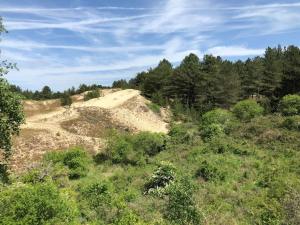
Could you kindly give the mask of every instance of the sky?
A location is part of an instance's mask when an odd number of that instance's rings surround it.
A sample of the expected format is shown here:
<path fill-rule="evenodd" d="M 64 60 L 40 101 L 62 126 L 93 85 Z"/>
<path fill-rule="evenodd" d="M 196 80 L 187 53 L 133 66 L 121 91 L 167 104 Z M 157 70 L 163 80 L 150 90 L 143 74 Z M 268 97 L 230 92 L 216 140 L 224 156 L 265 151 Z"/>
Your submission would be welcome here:
<path fill-rule="evenodd" d="M 131 79 L 136 73 L 157 65 L 160 60 L 166 58 L 176 66 L 188 53 L 195 53 L 201 58 L 206 54 L 219 55 L 227 59 L 234 60 L 263 55 L 266 46 L 276 47 L 279 43 L 283 46 L 290 45 L 300 46 L 300 1 L 291 1 L 251 0 L 247 1 L 227 0 L 91 0 L 0 0 L 0 14 L 8 33 L 1 36 L 0 48 L 1 52 L 0 59 L 17 63 L 18 69 L 10 72 L 6 77 L 10 82 L 26 89 L 37 90 L 48 84 L 53 90 L 63 90 L 72 86 L 77 86 L 81 83 L 109 85 L 116 79 Z"/>

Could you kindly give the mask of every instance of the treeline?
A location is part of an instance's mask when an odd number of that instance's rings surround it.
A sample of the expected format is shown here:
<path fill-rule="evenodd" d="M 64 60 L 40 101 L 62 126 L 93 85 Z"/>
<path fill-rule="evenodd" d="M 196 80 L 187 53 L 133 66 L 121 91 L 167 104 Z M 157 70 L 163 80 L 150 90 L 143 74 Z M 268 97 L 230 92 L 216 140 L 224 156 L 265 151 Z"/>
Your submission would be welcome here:
<path fill-rule="evenodd" d="M 94 90 L 107 88 L 109 88 L 104 86 L 95 84 L 92 85 L 80 84 L 78 88 L 77 89 L 74 87 L 70 88 L 65 91 L 61 92 L 57 91 L 58 92 L 53 92 L 49 86 L 44 86 L 41 91 L 34 91 L 34 92 L 30 90 L 22 90 L 19 86 L 13 85 L 11 85 L 11 91 L 19 93 L 22 96 L 26 99 L 39 100 L 59 99 L 66 98 L 66 96 L 70 96 L 83 93 L 87 91 L 92 91 Z"/>
<path fill-rule="evenodd" d="M 165 59 L 160 62 L 157 67 L 149 69 L 148 71 L 139 73 L 136 77 L 128 81 L 122 80 L 114 82 L 113 86 L 122 88 L 136 88 L 142 91 L 144 95 L 160 105 L 172 105 L 172 103 L 181 104 L 188 109 L 194 109 L 197 111 L 204 112 L 217 107 L 228 108 L 238 101 L 250 97 L 258 100 L 272 111 L 276 111 L 279 99 L 288 94 L 300 93 L 300 48 L 293 46 L 283 47 L 279 46 L 274 48 L 268 47 L 265 51 L 264 55 L 243 61 L 239 60 L 234 62 L 210 55 L 205 55 L 201 61 L 196 54 L 191 54 L 183 59 L 179 66 L 173 68 L 172 64 Z"/>

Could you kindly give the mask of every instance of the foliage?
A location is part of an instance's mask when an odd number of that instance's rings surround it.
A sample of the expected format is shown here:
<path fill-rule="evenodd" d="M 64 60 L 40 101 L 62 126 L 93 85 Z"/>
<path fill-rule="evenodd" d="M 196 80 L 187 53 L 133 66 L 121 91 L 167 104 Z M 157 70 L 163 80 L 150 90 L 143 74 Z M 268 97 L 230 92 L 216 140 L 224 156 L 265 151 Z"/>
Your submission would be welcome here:
<path fill-rule="evenodd" d="M 281 113 L 285 116 L 287 116 L 300 115 L 300 95 L 285 95 L 280 102 L 279 108 Z"/>
<path fill-rule="evenodd" d="M 248 121 L 262 114 L 264 110 L 255 100 L 248 99 L 250 100 L 244 100 L 239 102 L 235 105 L 233 106 L 232 111 L 235 116 L 239 119 L 243 121 Z"/>
<path fill-rule="evenodd" d="M 87 154 L 83 149 L 79 148 L 74 148 L 67 151 L 53 152 L 48 153 L 45 157 L 45 161 L 51 162 L 55 164 L 60 164 L 65 166 L 68 168 L 69 172 L 68 171 L 69 178 L 74 179 L 78 179 L 78 178 L 86 176 L 88 172 L 88 168 L 89 158 Z"/>
<path fill-rule="evenodd" d="M 194 186 L 188 178 L 184 178 L 180 180 L 169 186 L 167 194 L 168 198 L 164 212 L 165 217 L 173 224 L 179 224 L 183 225 L 188 224 L 193 224 L 197 225 L 201 224 L 201 217 L 199 212 L 196 206 L 193 196 Z"/>
<path fill-rule="evenodd" d="M 142 132 L 138 134 L 133 136 L 132 140 L 134 149 L 137 151 L 141 152 L 150 156 L 153 156 L 166 149 L 166 141 L 167 137 L 163 134 L 146 132 Z"/>
<path fill-rule="evenodd" d="M 198 127 L 193 124 L 189 123 L 179 124 L 174 124 L 176 123 L 172 124 L 168 134 L 170 137 L 170 142 L 174 144 L 192 144 L 199 135 Z"/>
<path fill-rule="evenodd" d="M 87 101 L 91 99 L 98 98 L 100 97 L 100 94 L 98 89 L 97 89 L 90 91 L 84 95 L 84 101 Z"/>
<path fill-rule="evenodd" d="M 217 137 L 222 137 L 225 133 L 225 131 L 222 125 L 221 124 L 213 123 L 202 128 L 201 133 L 202 138 L 205 140 L 210 140 Z"/>
<path fill-rule="evenodd" d="M 125 79 L 121 79 L 121 80 L 114 81 L 112 85 L 112 88 L 119 88 L 124 89 L 129 88 L 129 84 L 128 83 Z"/>
<path fill-rule="evenodd" d="M 201 121 L 204 126 L 206 125 L 215 124 L 219 124 L 224 126 L 225 127 L 229 122 L 233 120 L 233 116 L 232 113 L 227 110 L 219 108 L 218 108 L 216 109 L 215 109 L 205 113 L 206 114 L 202 115 L 202 119 Z"/>
<path fill-rule="evenodd" d="M 148 103 L 147 105 L 150 110 L 157 114 L 160 114 L 160 106 L 156 104 L 151 102 L 152 103 Z"/>
<path fill-rule="evenodd" d="M 70 95 L 66 93 L 61 97 L 60 102 L 61 100 L 61 106 L 70 106 L 72 103 L 72 99 Z"/>
<path fill-rule="evenodd" d="M 28 225 L 51 224 L 55 225 L 64 223 L 69 224 L 73 224 L 77 216 L 77 209 L 72 203 L 72 201 L 62 194 L 59 191 L 52 183 L 39 183 L 34 185 L 30 184 L 23 185 L 21 184 L 8 187 L 0 192 L 0 224 L 6 225 L 13 224 Z"/>
<path fill-rule="evenodd" d="M 286 117 L 282 124 L 282 127 L 286 128 L 290 130 L 293 130 L 300 131 L 300 116 L 298 115 L 296 116 L 292 116 Z"/>
<path fill-rule="evenodd" d="M 225 179 L 225 173 L 218 168 L 218 166 L 212 164 L 205 160 L 206 161 L 201 162 L 201 163 L 197 171 L 196 172 L 196 176 L 199 177 L 203 178 L 206 181 L 224 181 Z"/>
<path fill-rule="evenodd" d="M 98 220 L 102 221 L 109 220 L 111 215 L 110 210 L 111 210 L 110 206 L 112 202 L 111 190 L 110 186 L 106 183 L 101 181 L 94 181 L 86 184 L 81 185 L 78 190 L 79 192 L 79 207 L 82 214 L 84 218 L 88 221 L 93 221 Z"/>
<path fill-rule="evenodd" d="M 150 178 L 144 186 L 145 192 L 145 193 L 150 194 L 152 193 L 160 196 L 164 194 L 166 186 L 167 187 L 173 183 L 176 177 L 175 167 L 170 163 L 166 162 L 161 162 L 159 166 L 154 172 Z"/>

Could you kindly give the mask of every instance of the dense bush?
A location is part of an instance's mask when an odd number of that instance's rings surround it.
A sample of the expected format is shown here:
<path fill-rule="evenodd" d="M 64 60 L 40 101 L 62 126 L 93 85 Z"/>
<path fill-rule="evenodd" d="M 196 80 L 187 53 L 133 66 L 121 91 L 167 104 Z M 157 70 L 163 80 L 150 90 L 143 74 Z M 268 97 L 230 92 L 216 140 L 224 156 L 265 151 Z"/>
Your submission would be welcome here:
<path fill-rule="evenodd" d="M 98 89 L 90 91 L 84 95 L 84 101 L 87 101 L 91 99 L 98 98 L 100 97 L 100 93 Z"/>
<path fill-rule="evenodd" d="M 253 118 L 263 114 L 264 110 L 255 100 L 247 99 L 249 100 L 244 100 L 239 102 L 235 105 L 233 106 L 232 111 L 235 116 L 239 119 L 243 121 L 249 121 Z"/>
<path fill-rule="evenodd" d="M 138 134 L 133 136 L 133 143 L 134 149 L 142 152 L 150 156 L 153 156 L 162 151 L 165 150 L 166 146 L 166 136 L 162 134 L 156 133 L 144 132 L 142 132 Z"/>
<path fill-rule="evenodd" d="M 46 182 L 47 183 L 28 184 L 24 185 L 20 184 L 15 186 L 8 187 L 0 192 L 0 224 L 7 225 L 19 224 L 26 225 L 36 225 L 47 224 L 51 225 L 62 224 L 73 224 L 77 215 L 77 210 L 70 199 L 66 199 L 52 183 Z"/>
<path fill-rule="evenodd" d="M 202 127 L 201 134 L 202 138 L 207 141 L 217 137 L 222 137 L 225 133 L 224 128 L 221 124 L 213 123 L 206 126 Z"/>
<path fill-rule="evenodd" d="M 285 95 L 280 102 L 279 107 L 280 112 L 285 116 L 287 116 L 300 115 L 300 95 Z"/>
<path fill-rule="evenodd" d="M 100 181 L 93 181 L 86 184 L 81 185 L 79 188 L 79 204 L 81 212 L 84 218 L 88 221 L 107 221 L 112 219 L 113 216 L 111 212 L 110 214 L 112 200 L 111 191 L 111 187 L 107 183 Z"/>
<path fill-rule="evenodd" d="M 175 179 L 176 174 L 175 169 L 175 167 L 170 163 L 165 162 L 161 162 L 161 164 L 156 170 L 147 182 L 144 187 L 145 191 L 145 193 L 149 194 L 152 193 L 157 194 L 159 195 L 164 194 L 165 188 L 172 183 Z"/>
<path fill-rule="evenodd" d="M 172 223 L 170 224 L 174 224 L 187 225 L 185 224 L 197 225 L 201 224 L 201 217 L 193 197 L 195 187 L 192 183 L 187 177 L 178 181 L 173 184 L 168 188 L 167 197 L 168 198 L 164 212 L 164 217 Z"/>
<path fill-rule="evenodd" d="M 107 157 L 114 163 L 135 164 L 139 164 L 142 160 L 142 154 L 139 152 L 134 150 L 130 135 L 122 134 L 117 134 L 115 135 L 114 135 L 109 139 L 108 144 L 106 150 Z"/>
<path fill-rule="evenodd" d="M 231 112 L 227 110 L 218 108 L 213 110 L 212 110 L 203 114 L 201 121 L 204 126 L 206 126 L 212 124 L 219 124 L 224 126 L 225 127 L 229 122 L 233 120 L 233 116 Z"/>
<path fill-rule="evenodd" d="M 54 152 L 49 153 L 45 156 L 45 160 L 49 162 L 51 162 L 55 164 L 61 164 L 65 166 L 69 169 L 68 174 L 69 174 L 69 178 L 74 179 L 75 179 L 86 176 L 88 172 L 89 157 L 87 154 L 83 149 L 79 148 L 74 148 L 66 151 Z"/>
<path fill-rule="evenodd" d="M 174 144 L 191 144 L 196 140 L 199 135 L 198 127 L 190 123 L 184 124 L 172 124 L 168 134 L 169 135 L 171 139 L 170 141 Z"/>
<path fill-rule="evenodd" d="M 225 180 L 225 173 L 218 168 L 223 165 L 219 165 L 219 167 L 205 160 L 200 165 L 197 171 L 196 172 L 196 176 L 199 177 L 203 178 L 206 181 L 221 181 Z"/>
<path fill-rule="evenodd" d="M 68 94 L 62 94 L 64 95 L 60 98 L 61 104 L 61 106 L 70 106 L 72 103 L 72 99 L 70 95 Z"/>
<path fill-rule="evenodd" d="M 296 115 L 298 116 L 292 116 L 288 117 L 283 121 L 282 126 L 282 127 L 286 128 L 290 130 L 293 130 L 300 131 L 300 116 Z"/>

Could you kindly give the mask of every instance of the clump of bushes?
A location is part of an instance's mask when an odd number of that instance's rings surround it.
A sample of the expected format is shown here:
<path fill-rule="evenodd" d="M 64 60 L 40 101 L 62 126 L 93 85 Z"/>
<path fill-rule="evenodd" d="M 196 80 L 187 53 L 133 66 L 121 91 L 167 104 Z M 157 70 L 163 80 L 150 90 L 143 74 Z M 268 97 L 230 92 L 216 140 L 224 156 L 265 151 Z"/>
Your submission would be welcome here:
<path fill-rule="evenodd" d="M 68 168 L 68 175 L 70 179 L 78 179 L 78 178 L 86 176 L 88 172 L 89 157 L 86 152 L 83 149 L 79 148 L 74 148 L 66 151 L 54 152 L 49 153 L 45 156 L 45 160 L 54 164 L 62 165 Z"/>
<path fill-rule="evenodd" d="M 166 135 L 163 134 L 146 132 L 142 132 L 138 134 L 133 136 L 133 143 L 134 149 L 137 149 L 150 156 L 153 156 L 166 149 L 166 143 L 167 139 Z"/>
<path fill-rule="evenodd" d="M 111 159 L 113 163 L 134 164 L 132 165 L 143 163 L 148 156 L 153 156 L 162 151 L 166 149 L 166 136 L 162 134 L 146 132 L 142 132 L 136 135 L 122 134 L 114 134 L 109 141 L 107 148 L 105 153 L 108 159 Z"/>
<path fill-rule="evenodd" d="M 108 184 L 101 181 L 94 181 L 80 186 L 78 192 L 79 190 L 79 203 L 81 210 L 82 213 L 86 220 L 90 221 L 97 220 L 110 220 L 109 215 L 112 215 L 108 212 L 111 210 L 110 206 L 112 202 L 111 188 Z"/>
<path fill-rule="evenodd" d="M 61 102 L 61 106 L 70 106 L 72 103 L 72 99 L 70 95 L 66 93 L 64 93 L 60 100 Z"/>
<path fill-rule="evenodd" d="M 193 197 L 195 187 L 192 183 L 190 179 L 184 178 L 169 186 L 167 194 L 167 201 L 166 206 L 164 212 L 164 217 L 173 224 L 177 224 L 184 225 L 188 224 L 195 225 L 201 224 L 201 217 Z"/>
<path fill-rule="evenodd" d="M 168 134 L 170 136 L 170 140 L 172 144 L 193 144 L 193 142 L 195 142 L 199 135 L 198 127 L 192 124 L 188 123 L 184 123 L 182 124 L 172 124 Z"/>
<path fill-rule="evenodd" d="M 202 117 L 201 120 L 201 124 L 200 128 L 201 132 L 201 135 L 204 140 L 210 140 L 214 138 L 223 136 L 228 130 L 234 120 L 232 113 L 227 110 L 218 108 L 205 113 Z"/>
<path fill-rule="evenodd" d="M 205 160 L 200 165 L 197 171 L 196 172 L 196 176 L 199 177 L 200 177 L 206 181 L 224 181 L 225 179 L 225 173 L 219 169 L 220 168 L 214 165 L 215 164 L 209 163 L 209 162 Z"/>
<path fill-rule="evenodd" d="M 243 121 L 249 121 L 253 118 L 254 118 L 263 114 L 264 110 L 264 108 L 259 105 L 255 100 L 249 99 L 248 100 L 244 100 L 237 103 L 233 106 L 232 111 L 235 116 L 239 119 Z"/>
<path fill-rule="evenodd" d="M 300 115 L 300 95 L 287 95 L 283 97 L 279 104 L 279 109 L 281 113 L 285 116 L 289 116 Z"/>
<path fill-rule="evenodd" d="M 290 130 L 300 131 L 300 116 L 296 115 L 298 116 L 290 116 L 286 118 L 285 119 L 282 124 L 282 128 L 283 127 Z"/>
<path fill-rule="evenodd" d="M 233 116 L 231 112 L 227 110 L 218 108 L 216 109 L 215 109 L 205 113 L 202 117 L 201 121 L 204 126 L 210 125 L 213 124 L 220 124 L 224 126 L 226 126 L 229 122 L 233 120 Z"/>
<path fill-rule="evenodd" d="M 84 101 L 87 101 L 91 99 L 98 98 L 100 97 L 100 93 L 98 89 L 90 91 L 84 95 Z"/>
<path fill-rule="evenodd" d="M 221 124 L 213 123 L 212 124 L 202 127 L 201 134 L 202 138 L 207 141 L 217 137 L 222 137 L 225 133 L 224 128 Z"/>
<path fill-rule="evenodd" d="M 53 183 L 45 182 L 46 183 L 28 184 L 18 184 L 6 188 L 0 192 L 0 217 L 1 219 L 0 224 L 16 224 L 29 225 L 52 224 L 73 224 L 75 221 L 77 216 L 77 209 L 71 200 L 64 197 Z"/>
<path fill-rule="evenodd" d="M 166 162 L 162 162 L 147 182 L 144 187 L 145 191 L 145 194 L 149 194 L 153 193 L 154 194 L 163 195 L 166 187 L 170 185 L 170 184 L 174 182 L 176 176 L 176 172 L 175 167 L 170 163 Z"/>

